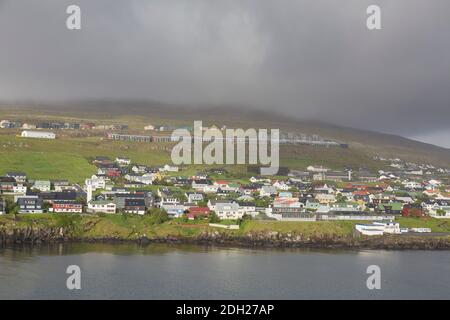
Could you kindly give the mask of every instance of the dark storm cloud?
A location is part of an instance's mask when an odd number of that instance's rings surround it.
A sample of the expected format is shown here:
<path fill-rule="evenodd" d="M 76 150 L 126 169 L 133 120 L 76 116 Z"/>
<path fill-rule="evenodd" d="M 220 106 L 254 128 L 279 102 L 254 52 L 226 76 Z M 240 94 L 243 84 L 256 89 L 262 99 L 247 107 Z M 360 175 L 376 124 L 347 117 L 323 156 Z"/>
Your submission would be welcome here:
<path fill-rule="evenodd" d="M 439 132 L 437 143 L 443 144 L 442 132 L 448 132 L 450 116 L 450 2 L 446 0 L 350 0 L 344 1 L 322 0 L 225 0 L 221 1 L 199 0 L 169 0 L 115 1 L 111 0 L 53 1 L 12 0 L 0 2 L 0 100 L 52 100 L 101 98 L 114 99 L 147 99 L 186 104 L 240 105 L 277 111 L 300 118 L 312 118 L 343 125 L 414 136 Z M 82 12 L 82 31 L 70 31 L 65 28 L 66 8 L 70 4 L 80 5 Z M 366 28 L 366 9 L 369 4 L 379 4 L 382 9 L 382 30 L 370 31 Z"/>

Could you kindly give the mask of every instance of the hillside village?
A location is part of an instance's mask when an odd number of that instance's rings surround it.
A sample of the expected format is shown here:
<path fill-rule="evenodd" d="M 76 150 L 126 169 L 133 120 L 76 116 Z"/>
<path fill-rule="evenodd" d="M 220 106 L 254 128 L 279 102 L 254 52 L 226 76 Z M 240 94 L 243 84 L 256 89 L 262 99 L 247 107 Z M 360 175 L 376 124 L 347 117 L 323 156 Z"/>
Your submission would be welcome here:
<path fill-rule="evenodd" d="M 148 124 L 138 130 L 134 130 L 130 129 L 128 124 L 122 124 L 118 123 L 112 124 L 103 124 L 91 122 L 65 122 L 59 121 L 33 122 L 29 122 L 22 120 L 9 120 L 5 119 L 0 121 L 0 129 L 9 129 L 13 130 L 22 129 L 20 136 L 24 138 L 57 139 L 57 132 L 81 132 L 85 135 L 101 135 L 110 140 L 133 142 L 151 142 L 155 143 L 168 142 L 177 142 L 179 137 L 170 135 L 174 129 L 185 129 L 189 131 L 193 131 L 193 126 L 173 126 L 165 124 Z M 316 134 L 311 135 L 302 133 L 282 132 L 278 143 L 287 145 L 291 144 L 300 145 L 309 145 L 321 147 L 332 147 L 349 148 L 348 144 L 331 139 L 326 139 Z M 209 127 L 202 127 L 203 131 L 213 128 L 223 131 L 227 129 L 226 125 L 217 126 L 213 125 Z"/>
<path fill-rule="evenodd" d="M 67 214 L 125 214 L 142 215 L 151 214 L 157 210 L 164 213 L 168 219 L 183 218 L 187 220 L 203 220 L 216 223 L 229 221 L 237 223 L 243 219 L 255 219 L 279 221 L 362 221 L 355 228 L 365 235 L 408 232 L 394 222 L 396 217 L 421 217 L 428 216 L 439 219 L 450 218 L 450 187 L 448 170 L 427 165 L 417 165 L 396 159 L 380 159 L 380 161 L 389 161 L 392 170 L 371 173 L 363 169 L 356 171 L 349 170 L 334 171 L 322 166 L 308 166 L 305 171 L 287 170 L 284 175 L 273 177 L 255 175 L 248 179 L 229 174 L 224 168 L 210 168 L 189 176 L 182 174 L 184 168 L 168 165 L 151 167 L 135 163 L 127 157 L 112 158 L 97 155 L 91 162 L 97 167 L 97 173 L 86 178 L 84 184 L 75 184 L 65 180 L 32 180 L 23 172 L 8 172 L 0 178 L 0 189 L 1 193 L 0 214 L 38 214 L 42 213 Z M 432 231 L 424 228 L 410 231 L 421 232 Z M 366 223 L 372 221 L 372 225 Z"/>

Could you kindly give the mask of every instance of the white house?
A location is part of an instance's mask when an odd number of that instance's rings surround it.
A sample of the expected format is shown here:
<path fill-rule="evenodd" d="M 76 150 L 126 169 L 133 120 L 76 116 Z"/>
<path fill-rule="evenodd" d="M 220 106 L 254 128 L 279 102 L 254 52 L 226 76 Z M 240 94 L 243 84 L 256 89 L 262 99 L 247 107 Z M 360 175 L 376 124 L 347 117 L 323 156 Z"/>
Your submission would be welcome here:
<path fill-rule="evenodd" d="M 277 189 L 277 190 L 281 190 L 286 191 L 290 189 L 290 186 L 283 181 L 277 181 L 275 182 L 271 185 Z"/>
<path fill-rule="evenodd" d="M 202 193 L 189 192 L 184 195 L 187 197 L 189 203 L 194 203 L 205 200 L 204 199 L 204 197 Z"/>
<path fill-rule="evenodd" d="M 277 189 L 275 187 L 271 186 L 262 186 L 260 190 L 260 197 L 269 197 L 269 196 L 277 194 Z"/>
<path fill-rule="evenodd" d="M 30 131 L 26 130 L 21 133 L 21 137 L 27 138 L 31 138 L 50 139 L 55 139 L 56 137 L 56 135 L 52 132 L 34 131 Z"/>
<path fill-rule="evenodd" d="M 208 200 L 207 207 L 212 211 L 216 211 L 217 205 L 220 204 L 231 204 L 235 202 L 236 201 L 228 200 Z"/>
<path fill-rule="evenodd" d="M 42 192 L 47 192 L 51 190 L 51 182 L 47 180 L 36 180 L 33 186 L 33 189 L 36 189 Z"/>
<path fill-rule="evenodd" d="M 239 219 L 243 217 L 244 213 L 244 212 L 240 210 L 240 207 L 238 203 L 234 202 L 230 203 L 217 203 L 215 207 L 215 212 L 220 219 Z"/>
<path fill-rule="evenodd" d="M 76 187 L 75 186 L 70 184 L 67 180 L 56 180 L 51 182 L 53 182 L 54 189 L 56 192 L 60 192 L 70 190 L 72 190 L 76 191 Z"/>
<path fill-rule="evenodd" d="M 408 204 L 410 204 L 414 203 L 414 199 L 412 197 L 406 196 L 395 196 L 395 199 L 396 201 Z"/>
<path fill-rule="evenodd" d="M 311 165 L 307 167 L 307 171 L 319 173 L 323 173 L 328 171 L 329 169 L 325 167 L 321 166 L 313 166 Z"/>
<path fill-rule="evenodd" d="M 116 161 L 117 164 L 122 165 L 130 165 L 131 163 L 131 159 L 124 157 L 117 157 L 115 161 Z"/>
<path fill-rule="evenodd" d="M 176 166 L 171 166 L 167 164 L 162 167 L 158 169 L 160 170 L 158 171 L 165 172 L 178 172 L 179 170 L 180 169 Z"/>
<path fill-rule="evenodd" d="M 36 125 L 27 123 L 25 123 L 22 125 L 22 129 L 36 129 Z"/>
<path fill-rule="evenodd" d="M 152 173 L 147 173 L 142 175 L 138 174 L 127 174 L 123 177 L 128 181 L 135 182 L 139 182 L 144 184 L 147 185 L 151 185 L 156 178 L 156 175 Z"/>
<path fill-rule="evenodd" d="M 195 179 L 192 181 L 192 185 L 191 185 L 194 190 L 204 192 L 205 188 L 209 186 L 213 186 L 211 182 L 209 180 L 205 179 Z M 214 186 L 216 188 L 216 192 L 217 190 L 218 186 Z"/>
<path fill-rule="evenodd" d="M 155 179 L 156 181 L 157 175 L 153 173 L 145 173 L 139 178 L 138 182 L 141 182 L 147 185 L 148 185 L 152 184 Z"/>
<path fill-rule="evenodd" d="M 324 186 L 317 186 L 313 189 L 317 192 L 320 193 L 324 193 L 331 194 L 335 193 L 335 190 L 331 187 L 330 187 L 326 184 L 322 185 Z"/>
<path fill-rule="evenodd" d="M 26 186 L 22 184 L 18 184 L 13 186 L 13 193 L 16 194 L 26 194 L 27 190 L 27 186 Z"/>
<path fill-rule="evenodd" d="M 11 128 L 12 126 L 12 122 L 8 120 L 1 120 L 0 123 L 0 128 Z"/>
<path fill-rule="evenodd" d="M 147 166 L 141 165 L 134 165 L 131 170 L 135 173 L 144 173 L 148 170 Z"/>
<path fill-rule="evenodd" d="M 85 184 L 88 185 L 88 180 L 90 180 L 90 183 L 92 187 L 93 192 L 94 191 L 98 189 L 105 189 L 106 187 L 106 179 L 102 177 L 96 175 L 92 175 L 91 179 L 86 179 Z"/>
<path fill-rule="evenodd" d="M 426 189 L 435 189 L 439 188 L 442 184 L 441 181 L 433 179 L 431 180 L 429 180 L 427 184 Z"/>
<path fill-rule="evenodd" d="M 218 186 L 214 185 L 208 185 L 204 186 L 204 187 L 202 191 L 205 193 L 217 193 L 219 188 Z"/>
<path fill-rule="evenodd" d="M 270 183 L 270 179 L 266 178 L 262 178 L 252 177 L 248 180 L 252 183 Z"/>
<path fill-rule="evenodd" d="M 328 204 L 336 202 L 336 198 L 335 195 L 331 194 L 330 194 L 321 193 L 317 194 L 315 198 L 319 203 L 324 204 Z"/>
<path fill-rule="evenodd" d="M 160 207 L 165 210 L 170 218 L 176 218 L 181 217 L 184 213 L 185 208 L 184 205 L 171 203 L 162 203 Z"/>
<path fill-rule="evenodd" d="M 242 202 L 240 203 L 239 204 L 239 211 L 240 209 L 243 213 L 247 213 L 249 214 L 255 212 L 256 210 L 255 204 L 246 202 Z"/>
<path fill-rule="evenodd" d="M 421 189 L 423 187 L 421 183 L 420 182 L 412 181 L 403 181 L 402 184 L 403 184 L 405 188 L 410 189 Z"/>
<path fill-rule="evenodd" d="M 88 203 L 88 209 L 87 211 L 91 213 L 112 213 L 110 214 L 116 213 L 116 205 L 114 202 L 105 200 L 94 200 L 89 202 Z"/>
<path fill-rule="evenodd" d="M 450 202 L 448 203 L 440 203 L 426 204 L 424 207 L 427 211 L 430 216 L 437 218 L 450 218 Z M 443 214 L 441 213 L 443 210 Z M 440 214 L 437 213 L 440 212 Z"/>

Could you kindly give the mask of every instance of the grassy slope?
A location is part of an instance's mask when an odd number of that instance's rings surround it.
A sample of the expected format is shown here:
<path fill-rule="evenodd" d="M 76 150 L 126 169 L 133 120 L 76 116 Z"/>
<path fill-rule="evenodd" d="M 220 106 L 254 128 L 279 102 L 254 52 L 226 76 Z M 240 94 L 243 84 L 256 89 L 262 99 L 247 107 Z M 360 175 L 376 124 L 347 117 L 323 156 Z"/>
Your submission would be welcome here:
<path fill-rule="evenodd" d="M 430 228 L 434 232 L 450 232 L 450 219 L 446 219 L 424 218 L 409 218 L 401 217 L 396 219 L 400 224 L 401 227 L 410 228 L 420 228 L 418 227 L 426 228 Z"/>
<path fill-rule="evenodd" d="M 194 237 L 205 231 L 216 230 L 220 232 L 226 232 L 237 236 L 252 233 L 260 233 L 273 232 L 299 234 L 310 237 L 325 237 L 348 236 L 352 235 L 356 221 L 324 222 L 290 222 L 260 221 L 254 220 L 244 222 L 240 230 L 231 230 L 217 229 L 209 227 L 206 222 L 187 222 L 177 219 L 160 224 L 155 224 L 151 216 L 115 215 L 108 215 L 103 217 L 93 216 L 72 216 L 64 220 L 61 215 L 41 214 L 25 214 L 17 216 L 15 221 L 11 215 L 0 216 L 0 228 L 10 228 L 14 226 L 19 228 L 32 227 L 57 227 L 68 225 L 68 221 L 74 224 L 74 233 L 82 238 L 103 238 L 136 239 L 144 235 L 150 238 L 170 236 L 177 237 Z M 450 221 L 430 218 L 423 219 L 413 218 L 399 218 L 402 227 L 429 227 L 435 232 L 450 232 Z"/>
<path fill-rule="evenodd" d="M 113 158 L 120 155 L 130 157 L 134 162 L 151 165 L 162 164 L 167 163 L 170 159 L 168 152 L 159 150 L 154 150 L 150 144 L 138 143 L 127 144 L 125 143 L 108 141 L 98 137 L 78 138 L 74 138 L 64 137 L 60 139 L 53 140 L 25 139 L 10 135 L 0 135 L 0 174 L 4 174 L 8 171 L 18 170 L 26 172 L 31 179 L 68 179 L 74 182 L 79 182 L 84 180 L 88 176 L 96 172 L 96 168 L 90 164 L 90 159 L 98 155 L 109 156 Z"/>
<path fill-rule="evenodd" d="M 100 155 L 113 157 L 120 156 L 126 156 L 130 158 L 136 163 L 151 165 L 159 165 L 171 162 L 169 151 L 171 146 L 167 144 L 141 143 L 133 143 L 110 141 L 100 137 L 76 137 L 62 136 L 55 140 L 26 139 L 15 136 L 14 132 L 3 130 L 0 135 L 0 175 L 4 174 L 9 171 L 25 171 L 31 179 L 68 179 L 74 182 L 79 182 L 89 175 L 95 173 L 95 167 L 91 165 L 89 160 Z M 358 167 L 361 163 L 372 169 L 378 169 L 380 164 L 361 153 L 351 149 L 333 148 L 322 148 L 302 146 L 281 147 L 280 154 L 280 165 L 298 169 L 304 169 L 311 164 L 317 164 L 329 166 L 336 169 L 341 169 L 347 165 Z M 206 167 L 198 165 L 187 167 L 183 174 L 190 175 Z M 245 168 L 241 166 L 227 166 L 228 171 L 245 173 Z"/>

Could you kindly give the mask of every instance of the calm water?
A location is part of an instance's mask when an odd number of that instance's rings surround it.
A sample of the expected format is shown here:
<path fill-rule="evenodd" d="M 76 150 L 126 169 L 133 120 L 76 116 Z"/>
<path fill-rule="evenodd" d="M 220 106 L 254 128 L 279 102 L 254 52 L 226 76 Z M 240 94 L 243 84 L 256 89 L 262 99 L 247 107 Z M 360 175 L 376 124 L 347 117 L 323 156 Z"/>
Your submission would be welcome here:
<path fill-rule="evenodd" d="M 91 244 L 54 245 L 55 246 L 0 248 L 0 299 L 152 299 L 374 299 L 450 299 L 450 251 L 328 251 L 306 250 L 257 250 L 192 246 L 151 245 L 143 247 L 131 244 L 121 245 Z M 82 273 L 82 290 L 66 290 L 66 280 L 68 276 L 65 272 L 68 265 L 79 265 Z M 366 267 L 374 264 L 381 267 L 381 290 L 368 290 L 366 286 Z"/>

